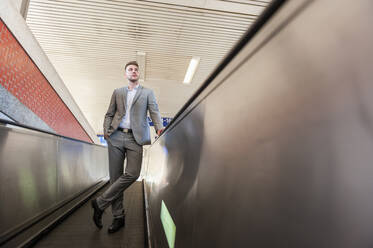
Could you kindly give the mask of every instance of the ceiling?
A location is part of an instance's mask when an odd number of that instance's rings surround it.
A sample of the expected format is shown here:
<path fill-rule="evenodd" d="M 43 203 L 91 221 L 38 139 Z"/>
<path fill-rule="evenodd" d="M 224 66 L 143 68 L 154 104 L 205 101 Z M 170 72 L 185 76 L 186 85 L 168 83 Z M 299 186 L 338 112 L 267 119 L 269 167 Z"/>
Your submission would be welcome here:
<path fill-rule="evenodd" d="M 139 60 L 143 76 L 142 84 L 153 89 L 157 98 L 162 117 L 173 117 L 220 62 L 268 4 L 271 0 L 93 0 L 30 0 L 26 21 L 38 41 L 96 133 L 102 133 L 102 124 L 113 90 L 127 84 L 124 75 L 124 64 L 132 60 Z M 192 57 L 200 57 L 200 63 L 191 84 L 183 84 L 185 74 Z"/>

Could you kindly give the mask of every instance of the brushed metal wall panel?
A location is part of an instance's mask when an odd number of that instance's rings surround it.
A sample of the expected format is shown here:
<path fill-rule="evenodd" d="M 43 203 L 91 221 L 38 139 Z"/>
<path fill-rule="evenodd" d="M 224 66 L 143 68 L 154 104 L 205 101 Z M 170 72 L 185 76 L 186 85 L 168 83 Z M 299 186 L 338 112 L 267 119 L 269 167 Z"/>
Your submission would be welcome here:
<path fill-rule="evenodd" d="M 0 125 L 0 206 L 0 234 L 4 234 L 11 229 L 27 221 L 41 213 L 45 210 L 45 206 L 53 206 L 56 201 L 56 148 L 56 137 L 49 135 L 38 134 L 35 132 L 25 132 L 15 129 L 13 130 Z"/>
<path fill-rule="evenodd" d="M 109 180 L 108 159 L 108 151 L 106 147 L 98 146 L 92 146 L 92 150 L 91 148 L 90 153 L 91 164 L 87 165 L 85 165 L 87 168 L 87 172 L 92 181 L 96 181 L 105 179 Z"/>
<path fill-rule="evenodd" d="M 104 168 L 105 162 L 108 163 L 106 159 L 107 152 L 101 150 L 101 152 L 97 150 L 96 146 L 91 147 L 86 144 L 67 139 L 61 139 L 59 142 L 58 160 L 59 162 L 57 168 L 57 174 L 58 190 L 57 188 L 58 201 L 62 201 L 79 193 L 84 189 L 86 189 L 95 184 L 106 176 L 108 172 L 99 168 Z"/>
<path fill-rule="evenodd" d="M 1 124 L 0 129 L 0 242 L 4 242 L 9 236 L 21 227 L 25 227 L 61 203 L 70 199 L 94 185 L 102 180 L 106 180 L 108 176 L 108 165 L 107 148 L 66 138 L 29 130 L 14 126 Z"/>
<path fill-rule="evenodd" d="M 148 165 L 148 175 L 147 179 L 149 183 L 149 199 L 153 215 L 155 219 L 152 223 L 154 231 L 164 229 L 158 219 L 162 200 L 164 201 L 168 209 L 172 209 L 172 218 L 177 221 L 177 233 L 190 234 L 178 236 L 176 247 L 194 247 L 193 240 L 189 237 L 193 233 L 196 213 L 195 202 L 196 204 L 196 191 L 198 184 L 197 176 L 199 172 L 200 158 L 202 154 L 202 138 L 204 135 L 203 110 L 199 111 L 203 107 L 202 103 L 192 114 L 187 116 L 178 126 L 173 129 L 164 136 L 157 146 L 151 147 L 150 159 Z M 163 234 L 158 232 L 154 237 L 161 246 L 167 246 Z M 191 154 L 185 151 L 193 151 Z"/>
<path fill-rule="evenodd" d="M 59 140 L 59 146 L 58 159 L 59 163 L 57 168 L 58 172 L 57 183 L 58 181 L 58 189 L 57 193 L 58 197 L 58 200 L 62 200 L 71 197 L 80 191 L 81 187 L 85 188 L 89 186 L 92 180 L 87 172 L 87 167 L 84 165 L 91 165 L 92 163 L 90 158 L 89 147 L 85 147 L 83 143 L 78 143 L 71 140 Z"/>
<path fill-rule="evenodd" d="M 373 5 L 370 1 L 321 1 L 310 1 L 297 11 L 285 13 L 289 18 L 255 49 L 250 49 L 250 44 L 242 50 L 238 57 L 245 58 L 226 74 L 212 91 L 182 120 L 164 134 L 151 148 L 146 182 L 149 189 L 151 220 L 155 247 L 163 247 L 166 241 L 159 218 L 160 202 L 164 200 L 176 225 L 176 247 L 373 247 L 373 199 L 371 195 L 373 187 L 373 83 L 373 72 L 371 68 L 373 61 L 373 35 L 371 10 Z M 277 15 L 283 14 L 295 1 L 289 1 Z"/>

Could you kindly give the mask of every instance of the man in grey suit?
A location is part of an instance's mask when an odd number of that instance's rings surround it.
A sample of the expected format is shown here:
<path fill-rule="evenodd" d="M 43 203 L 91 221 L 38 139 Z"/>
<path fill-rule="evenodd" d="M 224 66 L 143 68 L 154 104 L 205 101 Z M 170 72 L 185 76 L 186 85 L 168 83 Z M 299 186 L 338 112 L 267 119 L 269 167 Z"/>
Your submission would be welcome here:
<path fill-rule="evenodd" d="M 110 187 L 100 196 L 91 202 L 94 211 L 93 218 L 94 222 L 98 228 L 102 228 L 102 215 L 105 210 L 110 204 L 112 208 L 113 220 L 112 224 L 107 231 L 112 234 L 125 225 L 125 218 L 123 204 L 123 193 L 139 176 L 141 168 L 143 147 L 142 146 L 151 143 L 149 127 L 147 119 L 147 114 L 148 110 L 158 135 L 162 134 L 163 126 L 158 107 L 153 91 L 144 87 L 139 84 L 139 67 L 136 61 L 131 61 L 125 65 L 125 74 L 128 81 L 128 86 L 114 90 L 109 107 L 104 120 L 104 137 L 108 143 L 109 161 Z M 123 174 L 123 163 L 127 156 L 127 166 Z"/>

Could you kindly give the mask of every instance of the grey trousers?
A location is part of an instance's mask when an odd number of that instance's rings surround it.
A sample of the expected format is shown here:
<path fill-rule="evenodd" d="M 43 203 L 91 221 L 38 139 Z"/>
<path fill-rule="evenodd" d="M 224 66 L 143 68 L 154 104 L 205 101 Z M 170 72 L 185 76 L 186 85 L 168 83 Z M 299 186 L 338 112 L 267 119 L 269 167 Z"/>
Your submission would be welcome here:
<path fill-rule="evenodd" d="M 115 131 L 107 141 L 108 145 L 109 159 L 110 186 L 102 195 L 97 198 L 97 204 L 102 211 L 110 205 L 111 205 L 112 209 L 113 218 L 120 218 L 124 216 L 123 199 L 123 192 L 139 177 L 141 169 L 143 148 L 135 140 L 132 133 L 124 133 L 120 131 Z M 124 161 L 127 156 L 127 163 L 124 175 Z"/>

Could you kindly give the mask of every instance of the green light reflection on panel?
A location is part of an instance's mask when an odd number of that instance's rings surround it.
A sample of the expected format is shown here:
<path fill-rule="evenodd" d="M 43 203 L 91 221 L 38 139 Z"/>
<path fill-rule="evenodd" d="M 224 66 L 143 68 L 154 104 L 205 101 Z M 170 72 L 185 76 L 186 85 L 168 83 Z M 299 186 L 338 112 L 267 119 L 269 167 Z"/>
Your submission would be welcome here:
<path fill-rule="evenodd" d="M 161 207 L 161 211 L 160 216 L 163 227 L 165 232 L 169 247 L 172 248 L 174 248 L 176 233 L 176 226 L 165 204 L 163 200 L 162 199 Z"/>
<path fill-rule="evenodd" d="M 29 168 L 24 168 L 20 171 L 19 180 L 19 185 L 22 197 L 23 203 L 29 208 L 35 207 L 37 203 L 37 193 L 35 181 L 31 171 Z"/>
<path fill-rule="evenodd" d="M 55 167 L 50 166 L 48 167 L 47 168 L 47 174 L 46 172 L 47 179 L 46 177 L 47 182 L 48 192 L 50 197 L 54 197 L 56 194 L 56 171 Z"/>

